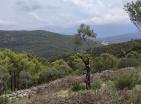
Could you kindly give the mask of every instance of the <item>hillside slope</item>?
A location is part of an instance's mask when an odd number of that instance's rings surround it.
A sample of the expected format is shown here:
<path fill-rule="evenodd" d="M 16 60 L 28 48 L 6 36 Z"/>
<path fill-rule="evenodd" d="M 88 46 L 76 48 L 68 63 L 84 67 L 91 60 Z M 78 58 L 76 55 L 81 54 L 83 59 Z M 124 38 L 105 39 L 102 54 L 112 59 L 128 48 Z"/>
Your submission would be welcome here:
<path fill-rule="evenodd" d="M 9 48 L 16 51 L 24 51 L 37 54 L 38 55 L 48 58 L 50 58 L 56 56 L 57 56 L 66 52 L 71 51 L 73 50 L 74 46 L 72 38 L 74 38 L 71 36 L 63 35 L 55 33 L 44 31 L 39 30 L 37 31 L 0 31 L 0 48 Z"/>
<path fill-rule="evenodd" d="M 47 58 L 51 59 L 55 58 L 59 56 L 61 56 L 67 53 L 71 53 L 74 49 L 75 46 L 73 42 L 73 36 L 71 35 L 64 35 L 56 33 L 45 31 L 39 30 L 35 30 L 37 31 L 0 31 L 0 48 L 9 48 L 15 51 L 19 51 L 21 52 L 25 51 L 26 52 L 31 53 Z M 105 38 L 97 39 L 99 41 L 103 41 L 108 42 L 112 44 L 113 43 L 117 43 L 129 41 L 132 39 L 141 39 L 141 37 L 140 33 L 136 34 L 128 34 L 119 36 L 109 37 Z M 97 43 L 99 43 L 98 45 L 99 47 L 100 42 Z M 84 44 L 83 46 L 85 46 Z"/>

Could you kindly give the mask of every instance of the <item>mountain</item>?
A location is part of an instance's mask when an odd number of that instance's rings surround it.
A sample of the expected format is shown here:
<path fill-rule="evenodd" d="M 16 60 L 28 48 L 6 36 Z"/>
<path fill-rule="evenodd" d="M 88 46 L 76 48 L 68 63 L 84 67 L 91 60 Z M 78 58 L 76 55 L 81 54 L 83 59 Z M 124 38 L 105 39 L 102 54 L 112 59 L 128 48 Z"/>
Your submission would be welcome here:
<path fill-rule="evenodd" d="M 55 57 L 65 53 L 68 52 L 72 51 L 74 47 L 73 41 L 73 37 L 68 35 L 64 35 L 51 32 L 38 30 L 36 31 L 0 31 L 0 48 L 9 48 L 16 51 L 23 51 L 33 53 L 44 57 L 49 58 Z"/>
<path fill-rule="evenodd" d="M 111 43 L 109 44 L 113 43 L 117 43 L 126 42 L 132 40 L 141 39 L 141 33 L 128 33 L 130 34 L 126 34 L 114 36 L 102 38 L 99 38 L 98 40 L 103 42 L 106 43 Z"/>
<path fill-rule="evenodd" d="M 40 30 L 32 31 L 2 31 L 1 29 L 0 34 L 0 48 L 9 48 L 15 51 L 22 52 L 27 52 L 39 55 L 40 56 L 47 58 L 55 58 L 59 56 L 65 55 L 67 53 L 71 53 L 74 49 L 75 46 L 73 42 L 73 36 L 71 35 L 64 35 L 56 33 L 45 31 Z M 112 44 L 113 43 L 117 43 L 129 41 L 133 39 L 141 39 L 141 33 L 130 33 L 132 34 L 128 34 L 116 36 L 110 37 L 96 39 L 99 41 L 102 41 L 102 43 L 106 43 L 104 45 L 108 43 Z"/>

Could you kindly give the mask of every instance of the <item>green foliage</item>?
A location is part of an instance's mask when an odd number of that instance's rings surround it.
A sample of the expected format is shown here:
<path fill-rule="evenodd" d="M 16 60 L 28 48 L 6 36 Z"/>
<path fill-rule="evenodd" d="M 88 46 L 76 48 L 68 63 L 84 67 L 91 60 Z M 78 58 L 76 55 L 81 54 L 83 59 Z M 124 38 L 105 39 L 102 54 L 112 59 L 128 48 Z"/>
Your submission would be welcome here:
<path fill-rule="evenodd" d="M 59 71 L 64 75 L 66 74 L 70 74 L 72 71 L 72 69 L 64 60 L 60 59 L 61 60 L 57 60 L 51 63 L 51 66 Z"/>
<path fill-rule="evenodd" d="M 140 84 L 141 84 L 141 78 L 137 73 L 132 70 L 125 70 L 121 71 L 117 73 L 114 75 L 114 79 L 113 80 L 116 88 L 119 89 L 126 89 L 124 88 L 130 89 L 134 87 L 135 85 Z"/>
<path fill-rule="evenodd" d="M 96 37 L 96 33 L 91 29 L 89 25 L 83 24 L 81 24 L 78 30 L 78 36 L 79 34 L 80 38 L 81 36 L 84 41 L 89 37 L 94 37 L 95 38 Z"/>
<path fill-rule="evenodd" d="M 6 97 L 0 96 L 0 104 L 8 104 L 8 99 Z"/>
<path fill-rule="evenodd" d="M 80 83 L 76 82 L 74 83 L 73 84 L 71 88 L 72 91 L 76 92 L 81 90 L 85 90 L 85 86 Z"/>
<path fill-rule="evenodd" d="M 74 40 L 74 44 L 77 46 L 78 50 L 77 48 L 76 51 L 78 51 L 79 48 L 78 48 L 79 46 L 80 47 L 84 41 L 85 44 L 86 42 L 86 44 L 90 50 L 90 52 L 93 47 L 91 46 L 94 46 L 94 41 L 92 41 L 96 38 L 96 34 L 90 26 L 85 24 L 81 24 L 77 32 L 77 34 L 75 34 Z"/>
<path fill-rule="evenodd" d="M 136 0 L 136 1 L 129 2 L 125 5 L 125 9 L 129 15 L 130 19 L 139 30 L 140 32 L 141 28 L 141 8 L 140 10 L 141 6 L 141 1 L 140 0 Z"/>
<path fill-rule="evenodd" d="M 135 51 L 132 51 L 128 53 L 126 57 L 129 58 L 136 59 L 137 60 L 141 60 L 141 54 L 139 54 L 139 53 Z"/>
<path fill-rule="evenodd" d="M 6 84 L 7 82 L 10 78 L 10 76 L 7 69 L 5 67 L 1 66 L 0 67 L 0 80 L 5 82 Z"/>
<path fill-rule="evenodd" d="M 114 44 L 106 46 L 100 47 L 95 48 L 93 51 L 93 55 L 95 56 L 92 56 L 97 58 L 94 59 L 94 63 L 93 66 L 94 64 L 93 68 L 94 66 L 93 70 L 97 70 L 99 69 L 101 71 L 105 70 L 105 69 L 104 69 L 106 65 L 107 67 L 106 63 L 105 58 L 102 58 L 100 57 L 101 55 L 106 53 L 111 54 L 115 57 L 117 57 L 116 60 L 118 57 L 117 63 L 118 63 L 117 67 L 118 65 L 118 68 L 122 68 L 129 67 L 137 66 L 141 64 L 141 53 L 140 55 L 141 50 L 140 45 L 141 47 L 141 41 L 139 40 L 136 40 L 132 41 L 124 43 Z M 108 65 L 110 65 L 109 62 Z M 115 65 L 114 65 L 115 67 L 117 66 Z M 106 71 L 107 70 L 109 69 L 106 69 Z M 118 61 L 119 59 L 119 63 Z M 110 69 L 112 68 L 108 68 Z"/>
<path fill-rule="evenodd" d="M 122 58 L 120 60 L 119 59 L 118 68 L 122 68 L 129 67 L 138 66 L 140 63 L 137 59 L 133 58 Z"/>
<path fill-rule="evenodd" d="M 59 78 L 65 77 L 68 73 L 64 73 L 64 71 L 55 69 L 53 68 L 49 69 L 47 69 L 49 70 L 40 74 L 39 82 L 42 83 L 44 83 L 55 80 Z"/>
<path fill-rule="evenodd" d="M 98 57 L 94 59 L 94 61 L 93 68 L 94 66 L 93 72 L 98 72 L 106 70 L 114 70 L 116 68 L 118 61 L 116 57 L 110 54 L 106 53 L 102 54 Z"/>
<path fill-rule="evenodd" d="M 12 85 L 9 84 L 13 84 L 12 86 L 16 87 L 21 88 L 25 87 L 25 82 L 27 85 L 31 85 L 31 80 L 38 80 L 40 73 L 48 69 L 47 68 L 47 67 L 35 57 L 28 54 L 22 53 L 16 53 L 8 49 L 1 49 L 0 52 L 0 79 L 5 82 L 5 84 L 8 88 Z M 12 83 L 11 81 L 12 79 Z M 25 73 L 22 73 L 23 72 Z"/>
<path fill-rule="evenodd" d="M 80 57 L 77 56 L 77 55 L 73 55 L 75 56 L 71 56 L 69 59 L 68 64 L 73 70 L 75 75 L 76 74 L 82 74 L 84 68 L 84 64 L 80 58 Z"/>
<path fill-rule="evenodd" d="M 141 40 L 134 40 L 132 41 L 131 41 L 123 43 L 113 44 L 106 46 L 97 47 L 93 49 L 93 53 L 94 57 L 99 56 L 104 53 L 108 53 L 113 55 L 119 58 L 122 58 L 126 56 L 129 52 L 134 51 L 138 52 L 139 54 L 141 51 L 141 47 L 140 49 L 141 44 Z"/>
<path fill-rule="evenodd" d="M 102 80 L 98 79 L 96 81 L 95 79 L 92 83 L 92 89 L 96 90 L 101 88 Z"/>
<path fill-rule="evenodd" d="M 39 78 L 39 82 L 41 83 L 45 83 L 50 81 L 55 80 L 59 78 L 65 77 L 67 75 L 72 73 L 72 70 L 70 66 L 63 60 L 57 60 L 53 62 L 52 62 L 49 69 L 46 71 L 41 73 Z"/>

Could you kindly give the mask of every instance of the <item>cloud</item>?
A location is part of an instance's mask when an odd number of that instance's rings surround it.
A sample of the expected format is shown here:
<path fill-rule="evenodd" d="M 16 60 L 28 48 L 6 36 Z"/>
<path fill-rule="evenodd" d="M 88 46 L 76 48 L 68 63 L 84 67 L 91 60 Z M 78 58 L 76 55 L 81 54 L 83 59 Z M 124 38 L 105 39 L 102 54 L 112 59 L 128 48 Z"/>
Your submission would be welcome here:
<path fill-rule="evenodd" d="M 114 16 L 110 15 L 105 15 L 107 16 L 102 17 L 104 16 L 98 17 L 94 17 L 90 19 L 85 19 L 78 21 L 78 24 L 85 23 L 85 24 L 89 24 L 93 25 L 94 24 L 99 25 L 112 24 L 121 24 L 121 22 L 125 24 L 129 22 L 126 20 L 130 20 L 129 19 L 127 16 L 125 17 L 118 15 L 120 16 L 116 15 L 115 16 L 113 15 Z"/>
<path fill-rule="evenodd" d="M 123 5 L 128 1 L 131 1 L 129 0 L 3 0 L 0 4 L 0 12 L 1 12 L 0 16 L 0 20 L 7 20 L 2 22 L 5 24 L 9 25 L 10 21 L 15 21 L 17 26 L 17 28 L 22 28 L 26 29 L 33 28 L 43 27 L 47 25 L 56 27 L 56 26 L 65 28 L 66 27 L 72 27 L 76 25 L 78 25 L 82 23 L 93 24 L 100 25 L 105 24 L 109 24 L 128 23 L 129 21 L 128 15 L 127 15 L 123 9 Z M 0 21 L 1 25 L 2 21 Z M 7 23 L 5 22 L 8 21 Z"/>
<path fill-rule="evenodd" d="M 40 1 L 34 0 L 17 0 L 16 4 L 17 8 L 17 9 L 28 12 L 33 11 L 34 11 L 38 10 L 42 8 L 42 5 L 38 2 Z"/>
<path fill-rule="evenodd" d="M 41 18 L 43 17 L 41 17 L 37 14 L 34 12 L 29 12 L 29 16 L 30 15 L 35 18 L 35 19 L 40 21 L 44 21 L 45 20 Z"/>
<path fill-rule="evenodd" d="M 124 10 L 123 8 L 124 4 L 128 1 L 131 1 L 129 0 L 115 0 L 117 1 L 109 0 L 62 0 L 65 2 L 69 2 L 75 5 L 76 6 L 81 7 L 79 8 L 83 10 L 83 12 L 88 13 L 86 14 L 91 16 L 87 18 L 83 18 L 82 20 L 77 21 L 77 23 L 82 23 L 80 22 L 89 23 L 102 24 L 119 23 L 124 23 L 122 22 L 126 23 L 130 21 L 129 20 L 128 16 Z"/>
<path fill-rule="evenodd" d="M 0 25 L 15 25 L 16 23 L 17 22 L 5 20 L 0 20 Z"/>

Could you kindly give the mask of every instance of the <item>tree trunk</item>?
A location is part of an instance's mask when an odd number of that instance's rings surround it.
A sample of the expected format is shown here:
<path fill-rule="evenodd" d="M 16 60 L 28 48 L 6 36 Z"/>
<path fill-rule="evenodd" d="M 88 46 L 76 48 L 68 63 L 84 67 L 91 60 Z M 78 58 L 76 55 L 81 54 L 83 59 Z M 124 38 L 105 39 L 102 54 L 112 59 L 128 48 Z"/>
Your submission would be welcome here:
<path fill-rule="evenodd" d="M 91 88 L 91 77 L 90 72 L 91 72 L 89 58 L 87 57 L 85 58 L 81 56 L 82 57 L 80 57 L 85 65 L 86 75 L 85 82 L 86 84 L 86 88 L 87 90 Z"/>
<path fill-rule="evenodd" d="M 88 68 L 86 71 L 86 80 L 85 78 L 86 82 L 86 89 L 90 89 L 91 87 L 91 82 L 90 78 L 91 80 L 90 75 L 90 68 L 86 67 Z"/>
<path fill-rule="evenodd" d="M 19 77 L 20 72 L 18 72 L 16 76 L 17 79 L 16 84 L 18 86 L 16 86 L 19 91 L 20 87 L 19 89 L 19 83 L 20 75 Z"/>
<path fill-rule="evenodd" d="M 14 73 L 10 72 L 10 81 L 11 89 L 13 92 L 13 74 Z"/>
<path fill-rule="evenodd" d="M 14 92 L 17 86 L 16 85 L 17 80 L 16 82 L 16 73 L 14 71 Z"/>

